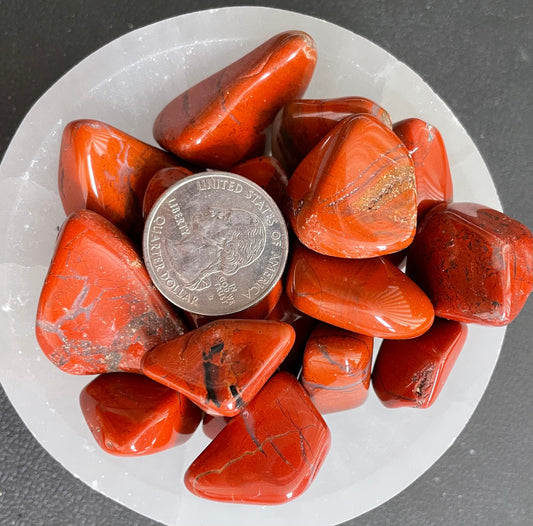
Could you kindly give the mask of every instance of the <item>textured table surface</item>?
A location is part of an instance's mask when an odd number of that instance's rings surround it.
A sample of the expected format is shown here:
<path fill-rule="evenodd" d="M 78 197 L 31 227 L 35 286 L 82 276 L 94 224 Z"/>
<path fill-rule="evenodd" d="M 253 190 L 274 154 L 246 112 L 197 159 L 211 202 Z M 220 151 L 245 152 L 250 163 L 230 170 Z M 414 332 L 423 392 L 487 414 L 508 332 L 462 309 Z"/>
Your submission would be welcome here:
<path fill-rule="evenodd" d="M 289 9 L 322 18 L 352 30 L 383 47 L 420 74 L 448 104 L 476 143 L 492 174 L 505 211 L 533 230 L 532 198 L 533 98 L 533 4 L 528 0 L 454 1 L 310 1 L 246 3 Z M 343 524 L 352 526 L 367 525 L 530 525 L 533 514 L 533 433 L 532 416 L 533 384 L 530 380 L 533 363 L 533 302 L 530 298 L 519 318 L 508 329 L 499 361 L 485 394 L 469 423 L 444 456 L 406 490 L 375 510 Z M 32 105 L 53 82 L 91 52 L 132 29 L 187 12 L 236 4 L 230 2 L 178 1 L 60 0 L 52 2 L 0 0 L 0 111 L 1 117 L 0 156 L 4 153 L 21 120 Z M 157 524 L 111 501 L 74 478 L 46 453 L 26 428 L 0 388 L 0 525 L 153 525 Z"/>

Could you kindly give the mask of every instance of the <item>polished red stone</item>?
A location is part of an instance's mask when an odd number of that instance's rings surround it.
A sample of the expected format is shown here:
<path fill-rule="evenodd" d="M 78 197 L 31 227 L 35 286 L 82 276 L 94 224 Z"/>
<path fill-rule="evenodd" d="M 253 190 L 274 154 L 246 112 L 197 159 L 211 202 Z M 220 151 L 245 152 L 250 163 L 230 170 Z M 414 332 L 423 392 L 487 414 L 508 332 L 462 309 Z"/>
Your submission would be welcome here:
<path fill-rule="evenodd" d="M 39 300 L 36 323 L 36 337 L 43 351 L 52 362 L 64 371 L 74 374 L 96 374 L 115 371 L 139 372 L 141 359 L 144 353 L 156 345 L 185 332 L 185 326 L 171 306 L 154 287 L 138 254 L 126 236 L 108 221 L 94 212 L 84 210 L 72 214 L 65 222 L 59 234 L 53 258 Z"/>
<path fill-rule="evenodd" d="M 345 410 L 360 406 L 367 398 L 370 382 L 373 347 L 373 337 L 359 334 L 326 324 L 321 323 L 313 331 L 309 338 L 304 352 L 302 374 L 300 380 L 310 396 L 313 403 L 322 414 Z"/>
<path fill-rule="evenodd" d="M 217 320 L 166 343 L 160 345 L 145 355 L 142 365 L 143 373 L 161 383 L 181 392 L 210 415 L 234 416 L 243 410 L 246 405 L 258 392 L 288 353 L 294 341 L 294 330 L 288 324 L 264 320 Z"/>
<path fill-rule="evenodd" d="M 288 179 L 284 170 L 277 159 L 271 156 L 260 156 L 236 165 L 231 168 L 230 172 L 246 177 L 257 184 L 267 192 L 274 200 L 282 212 L 286 215 L 288 211 L 288 198 L 287 193 Z"/>
<path fill-rule="evenodd" d="M 436 318 L 432 327 L 424 334 L 416 338 L 408 340 L 383 340 L 377 357 L 372 375 L 372 383 L 376 393 L 384 405 L 388 407 L 404 407 L 427 408 L 433 404 L 441 391 L 466 340 L 467 334 L 467 325 L 457 322 Z"/>
<path fill-rule="evenodd" d="M 144 194 L 143 205 L 143 218 L 147 217 L 151 209 L 157 200 L 167 189 L 180 180 L 194 173 L 186 167 L 172 167 L 170 168 L 164 168 L 156 172 L 150 180 Z"/>
<path fill-rule="evenodd" d="M 143 142 L 103 122 L 92 120 L 77 120 L 68 124 L 63 132 L 60 154 L 58 187 L 64 209 L 67 215 L 82 209 L 90 209 L 102 215 L 126 233 L 140 238 L 143 226 L 142 207 L 144 193 L 150 179 L 158 169 L 175 165 L 180 162 L 170 154 Z"/>
<path fill-rule="evenodd" d="M 394 124 L 393 130 L 406 146 L 413 160 L 415 172 L 417 196 L 418 216 L 419 221 L 431 207 L 442 202 L 451 202 L 453 195 L 453 187 L 448 158 L 443 138 L 438 129 L 430 124 L 416 118 L 410 118 Z"/>
<path fill-rule="evenodd" d="M 218 501 L 254 504 L 281 504 L 297 497 L 311 484 L 327 455 L 331 439 L 328 427 L 310 400 L 306 392 L 293 376 L 284 371 L 274 375 L 241 414 L 232 419 L 191 465 L 185 475 L 185 486 L 197 496 Z"/>
<path fill-rule="evenodd" d="M 533 235 L 525 226 L 499 211 L 474 203 L 438 204 L 427 213 L 408 252 L 407 272 L 426 292 L 434 304 L 436 316 L 448 319 L 485 325 L 500 326 L 508 324 L 518 315 L 533 287 Z"/>
<path fill-rule="evenodd" d="M 362 260 L 354 260 L 324 256 L 310 250 L 298 244 L 294 248 L 287 278 L 287 295 L 297 309 L 317 319 L 347 330 L 376 337 L 395 339 L 413 338 L 423 333 L 431 326 L 434 316 L 433 308 L 428 298 L 417 285 L 395 266 L 384 258 L 374 258 Z"/>
<path fill-rule="evenodd" d="M 99 446 L 108 453 L 124 456 L 135 456 L 152 454 L 185 442 L 197 428 L 202 416 L 202 411 L 184 396 L 142 375 L 130 373 L 110 373 L 99 376 L 88 384 L 80 393 L 80 403 L 83 414 L 92 433 Z"/>
<path fill-rule="evenodd" d="M 239 312 L 230 314 L 232 319 L 266 319 L 277 304 L 283 291 L 283 285 L 280 279 L 265 298 L 264 298 L 256 304 Z M 229 316 L 210 316 L 187 312 L 184 313 L 188 324 L 192 327 L 197 328 L 217 319 L 225 319 Z"/>
<path fill-rule="evenodd" d="M 268 319 L 282 322 L 290 324 L 295 331 L 295 341 L 292 348 L 289 353 L 280 365 L 280 370 L 286 371 L 298 376 L 302 366 L 302 362 L 303 354 L 308 338 L 317 322 L 315 319 L 296 309 L 286 294 L 283 292 L 278 302 L 268 317 Z"/>
<path fill-rule="evenodd" d="M 360 114 L 344 119 L 324 137 L 299 165 L 290 180 L 288 188 L 291 206 L 291 224 L 299 240 L 309 248 L 322 254 L 338 257 L 353 258 L 368 258 L 396 252 L 408 246 L 414 236 L 416 228 L 416 198 L 414 170 L 408 151 L 395 134 L 379 120 L 370 115 Z"/>
<path fill-rule="evenodd" d="M 281 107 L 289 101 L 302 95 L 310 81 L 316 62 L 316 50 L 312 37 L 300 31 L 287 31 L 273 37 L 243 57 L 192 87 L 171 101 L 158 116 L 154 125 L 154 137 L 163 147 L 196 164 L 212 168 L 227 169 L 243 160 L 263 154 L 265 139 L 264 131 L 270 124 Z"/>
<path fill-rule="evenodd" d="M 321 139 L 335 127 L 338 122 L 348 116 L 361 113 L 372 115 L 381 121 L 388 127 L 392 127 L 391 120 L 388 112 L 371 100 L 363 97 L 341 97 L 343 98 L 312 100 L 308 99 L 294 100 L 287 103 L 275 118 L 272 131 L 272 152 L 285 168 L 288 174 L 292 173 L 303 159 Z"/>

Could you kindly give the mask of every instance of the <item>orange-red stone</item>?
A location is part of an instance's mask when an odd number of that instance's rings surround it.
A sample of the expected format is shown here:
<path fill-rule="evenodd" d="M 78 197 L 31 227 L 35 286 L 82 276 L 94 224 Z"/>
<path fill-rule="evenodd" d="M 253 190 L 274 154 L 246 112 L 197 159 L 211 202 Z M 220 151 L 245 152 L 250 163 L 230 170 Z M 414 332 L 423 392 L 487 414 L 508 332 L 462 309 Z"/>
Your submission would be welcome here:
<path fill-rule="evenodd" d="M 442 202 L 451 202 L 453 195 L 453 187 L 447 154 L 443 138 L 438 129 L 430 124 L 416 118 L 410 118 L 394 124 L 393 130 L 406 146 L 413 160 L 415 172 L 417 196 L 418 216 L 419 221 L 431 207 Z"/>
<path fill-rule="evenodd" d="M 290 100 L 301 96 L 309 83 L 316 64 L 316 50 L 312 37 L 300 31 L 287 31 L 273 37 L 243 57 L 192 87 L 174 99 L 161 112 L 154 123 L 154 138 L 166 149 L 198 165 L 226 170 L 245 159 L 263 154 L 265 139 L 264 132 L 282 106 Z"/>
<path fill-rule="evenodd" d="M 302 374 L 300 380 L 317 408 L 322 414 L 345 410 L 360 406 L 367 398 L 370 382 L 373 347 L 373 337 L 356 333 L 321 323 L 313 331 L 309 338 L 304 352 Z"/>
<path fill-rule="evenodd" d="M 141 359 L 144 353 L 156 345 L 185 332 L 185 326 L 171 306 L 154 287 L 143 264 L 134 247 L 122 232 L 108 221 L 94 212 L 84 210 L 72 214 L 65 222 L 59 234 L 53 258 L 39 300 L 36 323 L 36 337 L 43 351 L 52 362 L 64 371 L 74 374 L 95 374 L 117 371 L 139 372 Z"/>
<path fill-rule="evenodd" d="M 200 409 L 182 395 L 142 375 L 129 373 L 110 373 L 99 376 L 88 384 L 80 393 L 80 403 L 83 414 L 98 445 L 108 453 L 124 456 L 137 456 L 155 453 L 185 442 L 196 429 L 201 419 L 202 413 Z"/>
<path fill-rule="evenodd" d="M 92 120 L 77 120 L 68 124 L 64 130 L 61 144 L 58 187 L 64 209 L 67 215 L 82 209 L 90 209 L 102 215 L 126 233 L 140 238 L 143 226 L 142 207 L 144 193 L 150 179 L 158 169 L 175 165 L 180 162 L 170 154 L 143 142 L 103 122 Z"/>
<path fill-rule="evenodd" d="M 285 216 L 288 211 L 288 202 L 287 193 L 288 179 L 284 170 L 277 159 L 271 156 L 261 156 L 246 161 L 232 167 L 231 172 L 247 178 L 259 185 L 262 188 L 272 197 Z"/>
<path fill-rule="evenodd" d="M 294 330 L 288 324 L 264 320 L 217 320 L 166 343 L 158 346 L 144 356 L 142 365 L 143 373 L 159 382 L 183 393 L 205 411 L 211 415 L 236 416 L 257 393 L 273 373 L 290 350 L 294 341 Z"/>
<path fill-rule="evenodd" d="M 380 121 L 371 115 L 359 114 L 344 119 L 316 145 L 300 164 L 289 181 L 288 189 L 291 206 L 291 224 L 299 240 L 309 248 L 322 254 L 338 257 L 353 258 L 368 258 L 396 252 L 408 246 L 414 236 L 416 228 L 416 195 L 413 163 L 406 148 L 396 135 Z"/>
<path fill-rule="evenodd" d="M 506 325 L 516 318 L 533 288 L 533 235 L 524 225 L 499 211 L 474 203 L 438 204 L 427 213 L 408 252 L 407 272 L 426 292 L 433 302 L 437 316 L 464 322 L 495 326 Z"/>
<path fill-rule="evenodd" d="M 147 217 L 151 209 L 157 200 L 167 189 L 180 180 L 194 173 L 186 167 L 171 167 L 169 168 L 164 168 L 156 172 L 150 180 L 144 193 L 143 206 L 143 218 Z"/>
<path fill-rule="evenodd" d="M 231 319 L 264 319 L 268 318 L 270 314 L 277 304 L 283 291 L 283 285 L 281 280 L 278 280 L 268 295 L 255 305 L 236 313 L 231 314 Z M 184 313 L 187 321 L 191 327 L 197 328 L 217 319 L 223 319 L 229 316 L 210 316 L 187 312 Z"/>
<path fill-rule="evenodd" d="M 272 148 L 273 154 L 291 175 L 302 160 L 321 139 L 335 127 L 338 122 L 348 116 L 361 113 L 372 115 L 381 121 L 388 127 L 392 127 L 391 120 L 388 112 L 370 99 L 355 96 L 331 99 L 312 100 L 308 99 L 294 100 L 287 103 L 275 118 L 272 131 Z"/>
<path fill-rule="evenodd" d="M 434 316 L 433 308 L 429 299 L 416 284 L 395 266 L 384 258 L 374 258 L 362 260 L 354 260 L 324 256 L 298 245 L 294 248 L 287 278 L 287 294 L 295 307 L 308 315 L 325 322 L 350 331 L 377 337 L 393 339 L 405 339 L 415 337 L 425 332 L 431 326 Z"/>
<path fill-rule="evenodd" d="M 198 496 L 218 501 L 254 504 L 281 504 L 297 497 L 311 484 L 326 457 L 331 441 L 329 429 L 303 388 L 291 374 L 281 371 L 273 377 L 250 403 L 241 414 L 232 419 L 191 465 L 185 475 L 185 487 Z"/>
<path fill-rule="evenodd" d="M 466 340 L 467 334 L 467 325 L 457 322 L 436 318 L 434 324 L 425 334 L 410 340 L 383 340 L 377 357 L 372 375 L 372 381 L 375 392 L 385 406 L 393 408 L 398 407 L 428 408 L 433 404 L 441 391 Z"/>

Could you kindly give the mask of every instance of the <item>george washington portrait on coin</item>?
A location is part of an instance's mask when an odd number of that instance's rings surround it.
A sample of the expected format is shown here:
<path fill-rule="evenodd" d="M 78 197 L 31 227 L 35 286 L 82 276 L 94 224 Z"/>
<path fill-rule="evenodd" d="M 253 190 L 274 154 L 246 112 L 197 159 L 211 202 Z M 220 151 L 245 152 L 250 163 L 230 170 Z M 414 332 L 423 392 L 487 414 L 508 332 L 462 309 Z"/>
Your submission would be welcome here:
<path fill-rule="evenodd" d="M 182 281 L 183 287 L 192 291 L 201 291 L 211 287 L 211 276 L 221 274 L 227 277 L 237 274 L 239 270 L 250 265 L 260 257 L 266 245 L 266 228 L 261 218 L 251 211 L 236 208 L 226 209 L 211 206 L 204 210 L 200 210 L 193 215 L 189 224 L 189 233 L 177 239 L 165 239 L 164 246 L 175 273 Z"/>

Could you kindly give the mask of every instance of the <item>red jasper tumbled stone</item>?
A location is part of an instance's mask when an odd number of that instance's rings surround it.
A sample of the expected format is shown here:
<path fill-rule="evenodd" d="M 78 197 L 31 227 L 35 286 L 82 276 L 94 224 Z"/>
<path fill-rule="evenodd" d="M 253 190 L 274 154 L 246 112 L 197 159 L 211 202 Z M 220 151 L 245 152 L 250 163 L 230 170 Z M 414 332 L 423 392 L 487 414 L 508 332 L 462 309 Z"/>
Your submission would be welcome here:
<path fill-rule="evenodd" d="M 90 209 L 100 214 L 126 233 L 140 238 L 143 226 L 142 209 L 143 198 L 149 180 L 159 169 L 176 165 L 180 161 L 168 153 L 143 142 L 103 122 L 85 119 L 71 122 L 64 128 L 61 146 L 58 183 L 60 195 L 66 215 L 82 209 Z"/>
<path fill-rule="evenodd" d="M 315 146 L 299 165 L 289 181 L 288 189 L 291 207 L 290 218 L 293 229 L 299 240 L 309 248 L 324 255 L 348 258 L 368 258 L 396 252 L 408 246 L 414 236 L 416 228 L 416 195 L 413 163 L 406 148 L 397 136 L 379 120 L 370 115 L 359 114 L 344 119 Z"/>
<path fill-rule="evenodd" d="M 80 404 L 83 414 L 92 433 L 99 446 L 107 452 L 115 455 L 128 456 L 136 456 L 152 454 L 185 442 L 192 434 L 198 426 L 202 416 L 201 410 L 182 395 L 142 375 L 130 373 L 110 373 L 99 376 L 88 384 L 80 393 Z"/>
<path fill-rule="evenodd" d="M 289 101 L 302 95 L 310 81 L 316 62 L 315 44 L 309 35 L 300 31 L 287 31 L 273 37 L 243 57 L 190 88 L 170 102 L 161 112 L 154 123 L 154 136 L 161 146 L 194 163 L 212 168 L 227 169 L 243 160 L 263 154 L 265 139 L 264 132 L 282 106 Z"/>
<path fill-rule="evenodd" d="M 293 376 L 284 371 L 274 375 L 241 414 L 232 419 L 191 465 L 185 475 L 185 486 L 197 496 L 218 501 L 254 504 L 281 504 L 297 497 L 310 485 L 326 457 L 331 439 L 328 427 L 303 388 Z"/>
<path fill-rule="evenodd" d="M 427 213 L 408 252 L 407 263 L 407 272 L 425 291 L 433 302 L 437 316 L 464 322 L 496 326 L 506 325 L 516 318 L 533 288 L 533 235 L 525 226 L 499 211 L 474 203 L 439 204 Z"/>
<path fill-rule="evenodd" d="M 437 128 L 428 123 L 416 118 L 409 118 L 394 124 L 393 130 L 406 146 L 413 160 L 415 172 L 417 196 L 418 216 L 419 221 L 431 207 L 442 202 L 451 202 L 453 195 L 453 186 L 446 149 L 442 136 Z"/>
<path fill-rule="evenodd" d="M 347 330 L 376 337 L 395 339 L 413 338 L 425 332 L 433 323 L 434 313 L 430 300 L 418 286 L 395 266 L 384 258 L 373 258 L 361 260 L 338 258 L 320 255 L 298 244 L 294 248 L 287 278 L 287 295 L 296 308 L 317 319 Z"/>
<path fill-rule="evenodd" d="M 97 374 L 116 371 L 139 372 L 142 355 L 156 345 L 184 333 L 186 328 L 179 316 L 153 285 L 141 259 L 132 244 L 121 231 L 95 212 L 84 210 L 73 214 L 65 221 L 60 232 L 51 264 L 39 300 L 36 321 L 36 334 L 38 342 L 46 356 L 63 371 L 74 374 Z"/>
<path fill-rule="evenodd" d="M 205 411 L 211 415 L 236 416 L 258 392 L 288 353 L 294 341 L 294 331 L 290 325 L 284 323 L 266 320 L 217 320 L 158 346 L 144 356 L 142 367 L 143 373 L 161 383 L 181 392 Z"/>
<path fill-rule="evenodd" d="M 376 393 L 384 405 L 391 408 L 404 407 L 427 408 L 433 404 L 441 391 L 466 340 L 467 334 L 467 326 L 459 322 L 436 318 L 434 324 L 425 334 L 410 340 L 383 340 L 377 357 L 372 375 L 372 383 Z"/>
<path fill-rule="evenodd" d="M 348 116 L 361 113 L 372 115 L 381 121 L 388 127 L 392 127 L 391 120 L 388 112 L 373 101 L 363 97 L 352 96 L 332 99 L 303 99 L 291 101 L 285 105 L 275 118 L 272 130 L 272 148 L 273 154 L 281 163 L 290 175 L 301 161 L 322 138 L 343 119 Z"/>
<path fill-rule="evenodd" d="M 359 334 L 326 324 L 321 323 L 312 331 L 304 351 L 302 374 L 300 380 L 317 408 L 322 414 L 345 410 L 360 406 L 367 398 L 370 381 L 373 346 L 373 337 Z"/>

